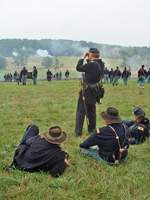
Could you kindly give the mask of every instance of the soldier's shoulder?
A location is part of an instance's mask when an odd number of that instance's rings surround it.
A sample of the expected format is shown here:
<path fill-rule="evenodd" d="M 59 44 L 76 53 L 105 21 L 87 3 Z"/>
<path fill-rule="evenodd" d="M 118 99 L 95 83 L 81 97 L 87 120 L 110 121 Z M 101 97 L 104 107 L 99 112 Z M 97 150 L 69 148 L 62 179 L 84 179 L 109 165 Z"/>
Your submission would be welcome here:
<path fill-rule="evenodd" d="M 138 126 L 137 129 L 141 131 L 144 131 L 144 127 L 140 126 Z"/>

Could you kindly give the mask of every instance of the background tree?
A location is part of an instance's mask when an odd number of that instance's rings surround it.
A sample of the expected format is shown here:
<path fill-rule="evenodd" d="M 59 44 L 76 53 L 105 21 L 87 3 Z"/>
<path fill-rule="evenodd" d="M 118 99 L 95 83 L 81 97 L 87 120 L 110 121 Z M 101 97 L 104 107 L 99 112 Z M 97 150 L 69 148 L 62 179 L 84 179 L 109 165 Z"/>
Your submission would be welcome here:
<path fill-rule="evenodd" d="M 127 56 L 135 54 L 135 49 L 137 52 L 138 56 L 143 57 L 149 54 L 150 54 L 150 47 L 124 47 L 116 45 L 101 44 L 97 43 L 82 41 L 65 40 L 61 39 L 54 40 L 50 39 L 33 40 L 23 39 L 3 39 L 1 40 L 0 41 L 0 56 L 5 57 L 10 57 L 12 56 L 14 51 L 18 52 L 17 51 L 24 48 L 30 50 L 31 48 L 34 53 L 34 55 L 36 55 L 36 51 L 40 49 L 45 50 L 50 54 L 48 55 L 57 56 L 81 56 L 83 51 L 87 51 L 92 47 L 97 47 L 100 51 L 101 58 L 122 59 L 122 56 L 121 51 L 124 51 Z"/>
<path fill-rule="evenodd" d="M 20 59 L 19 61 L 16 57 L 14 62 L 11 63 L 14 65 L 18 67 L 19 70 L 19 66 L 21 65 Z"/>
<path fill-rule="evenodd" d="M 64 66 L 64 64 L 62 62 L 60 65 L 60 68 Z"/>
<path fill-rule="evenodd" d="M 0 57 L 0 69 L 5 69 L 8 63 L 6 58 Z"/>
<path fill-rule="evenodd" d="M 13 64 L 18 66 L 19 68 L 20 64 L 22 66 L 26 65 L 29 57 L 33 55 L 34 55 L 33 51 L 29 49 L 19 49 L 16 53 L 16 55 L 13 55 L 13 59 L 15 60 L 13 63 Z"/>
<path fill-rule="evenodd" d="M 41 65 L 44 66 L 46 67 L 44 68 L 51 68 L 53 65 L 53 59 L 51 57 L 47 56 L 48 57 L 44 57 L 43 56 Z"/>
<path fill-rule="evenodd" d="M 59 67 L 59 61 L 56 57 L 54 60 L 54 65 L 53 66 L 55 70 L 56 71 Z"/>

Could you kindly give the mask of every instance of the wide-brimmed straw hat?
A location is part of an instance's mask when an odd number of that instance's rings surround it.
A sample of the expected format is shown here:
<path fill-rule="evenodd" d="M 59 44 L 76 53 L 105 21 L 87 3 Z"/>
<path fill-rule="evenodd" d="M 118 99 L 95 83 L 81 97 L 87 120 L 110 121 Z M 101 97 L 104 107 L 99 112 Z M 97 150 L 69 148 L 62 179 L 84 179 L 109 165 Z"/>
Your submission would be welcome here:
<path fill-rule="evenodd" d="M 54 126 L 50 128 L 49 131 L 47 131 L 43 133 L 43 137 L 50 143 L 55 144 L 60 144 L 66 141 L 67 139 L 67 135 L 64 131 L 63 132 L 59 126 Z"/>
<path fill-rule="evenodd" d="M 121 117 L 118 115 L 118 110 L 112 107 L 108 107 L 106 111 L 101 113 L 100 114 L 101 117 L 106 121 L 108 121 L 114 123 L 121 123 L 122 121 Z"/>

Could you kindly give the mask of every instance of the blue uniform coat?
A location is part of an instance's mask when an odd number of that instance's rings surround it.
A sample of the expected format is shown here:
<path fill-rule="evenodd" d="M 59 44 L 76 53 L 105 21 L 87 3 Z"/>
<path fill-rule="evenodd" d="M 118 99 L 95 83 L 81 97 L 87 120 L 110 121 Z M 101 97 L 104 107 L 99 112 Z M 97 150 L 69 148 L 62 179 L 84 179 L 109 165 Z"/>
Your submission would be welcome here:
<path fill-rule="evenodd" d="M 88 148 L 92 146 L 98 145 L 99 149 L 99 156 L 103 159 L 109 162 L 114 162 L 114 160 L 111 154 L 103 153 L 106 152 L 110 153 L 109 152 L 115 151 L 120 148 L 119 147 L 118 142 L 116 138 L 115 132 L 107 125 L 107 126 L 98 129 L 98 131 L 97 132 L 97 128 L 94 133 L 82 143 L 80 145 L 81 148 Z M 123 125 L 120 123 L 112 123 L 114 124 L 110 124 L 115 130 L 116 132 L 119 137 L 120 145 L 123 143 L 125 136 L 125 131 Z M 129 146 L 129 141 L 128 143 L 129 137 L 129 130 L 127 126 L 126 128 L 126 138 L 123 146 L 121 147 L 127 146 L 127 149 Z M 117 156 L 117 153 L 116 154 Z"/>

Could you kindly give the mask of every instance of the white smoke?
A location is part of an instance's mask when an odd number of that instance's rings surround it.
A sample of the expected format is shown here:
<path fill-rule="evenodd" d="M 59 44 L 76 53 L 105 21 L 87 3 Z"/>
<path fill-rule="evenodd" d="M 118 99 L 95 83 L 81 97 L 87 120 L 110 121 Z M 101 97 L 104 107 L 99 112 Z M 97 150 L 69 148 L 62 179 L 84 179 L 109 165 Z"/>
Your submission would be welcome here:
<path fill-rule="evenodd" d="M 12 53 L 16 58 L 18 55 L 17 51 L 14 49 L 14 51 Z M 22 49 L 23 50 L 27 49 L 23 46 Z"/>
<path fill-rule="evenodd" d="M 18 54 L 15 50 L 14 52 L 11 53 L 16 57 Z"/>
<path fill-rule="evenodd" d="M 36 57 L 47 57 L 47 56 L 51 57 L 51 54 L 50 56 L 47 50 L 38 49 L 36 52 Z"/>
<path fill-rule="evenodd" d="M 76 48 L 74 49 L 78 49 L 78 51 L 82 53 L 83 52 L 88 52 L 89 51 L 89 47 L 82 47 L 79 42 L 75 42 L 72 44 L 72 47 Z"/>

